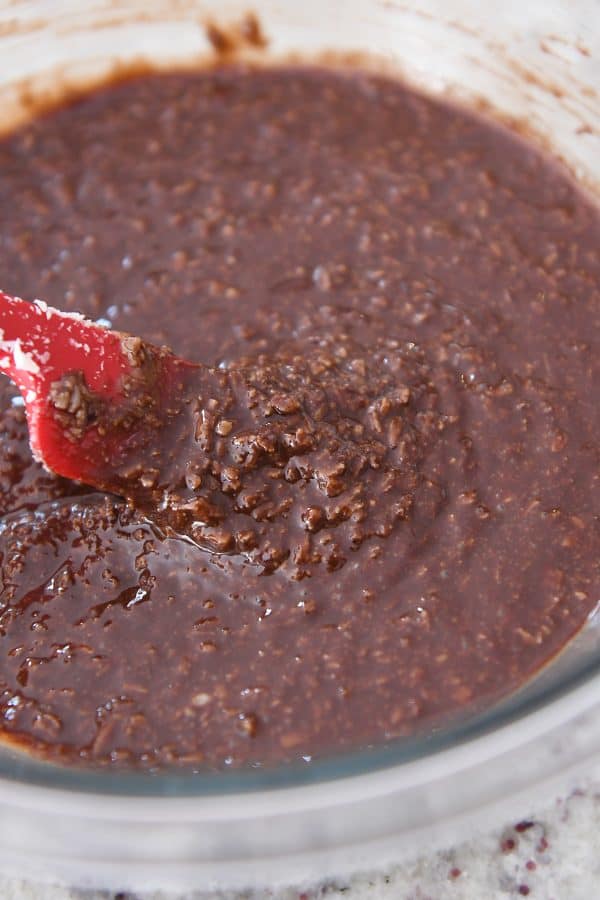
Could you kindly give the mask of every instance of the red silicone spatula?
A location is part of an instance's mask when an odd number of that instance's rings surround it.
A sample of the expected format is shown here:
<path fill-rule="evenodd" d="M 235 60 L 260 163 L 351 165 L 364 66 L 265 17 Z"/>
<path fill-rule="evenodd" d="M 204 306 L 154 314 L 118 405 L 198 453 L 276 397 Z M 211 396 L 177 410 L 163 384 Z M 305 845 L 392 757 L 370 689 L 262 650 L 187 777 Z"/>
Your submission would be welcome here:
<path fill-rule="evenodd" d="M 191 380 L 199 389 L 203 374 L 209 375 L 213 370 L 180 360 L 168 351 L 92 323 L 79 314 L 63 313 L 38 300 L 32 303 L 0 293 L 0 369 L 15 382 L 24 397 L 33 454 L 49 469 L 62 476 L 129 496 L 134 483 L 136 498 L 145 487 L 154 488 L 163 475 L 164 459 L 161 451 L 164 430 L 187 398 Z"/>

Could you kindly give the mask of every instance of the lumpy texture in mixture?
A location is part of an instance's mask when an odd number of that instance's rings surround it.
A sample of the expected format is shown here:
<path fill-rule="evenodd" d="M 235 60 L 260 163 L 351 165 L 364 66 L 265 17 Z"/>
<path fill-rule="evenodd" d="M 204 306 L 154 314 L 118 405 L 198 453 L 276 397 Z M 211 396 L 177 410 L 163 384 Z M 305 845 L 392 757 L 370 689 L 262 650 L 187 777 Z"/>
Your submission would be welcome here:
<path fill-rule="evenodd" d="M 223 372 L 218 406 L 200 405 L 194 411 L 193 447 L 180 498 L 184 537 L 178 538 L 118 499 L 51 476 L 31 460 L 23 404 L 8 380 L 1 380 L 0 521 L 0 717 L 5 737 L 62 762 L 113 765 L 216 767 L 298 760 L 409 735 L 458 712 L 492 702 L 521 684 L 574 635 L 598 600 L 599 566 L 600 215 L 563 172 L 521 139 L 471 114 L 425 98 L 394 82 L 366 74 L 303 68 L 256 71 L 231 67 L 190 75 L 146 76 L 101 90 L 29 124 L 0 143 L 0 262 L 5 290 L 85 313 Z"/>

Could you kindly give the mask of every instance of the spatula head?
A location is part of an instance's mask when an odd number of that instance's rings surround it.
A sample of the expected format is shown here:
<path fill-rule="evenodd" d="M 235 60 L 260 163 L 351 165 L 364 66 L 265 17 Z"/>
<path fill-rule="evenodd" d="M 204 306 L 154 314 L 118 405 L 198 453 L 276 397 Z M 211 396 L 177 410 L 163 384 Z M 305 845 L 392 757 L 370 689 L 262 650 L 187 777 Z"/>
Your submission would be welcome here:
<path fill-rule="evenodd" d="M 162 426 L 164 408 L 173 406 L 171 392 L 176 392 L 186 369 L 193 368 L 163 349 L 143 343 L 140 339 L 109 330 L 77 314 L 60 312 L 37 300 L 32 303 L 0 293 L 0 369 L 17 384 L 25 401 L 32 452 L 50 470 L 62 476 L 108 490 L 119 490 L 119 472 L 136 452 L 141 463 L 151 448 L 153 432 Z"/>

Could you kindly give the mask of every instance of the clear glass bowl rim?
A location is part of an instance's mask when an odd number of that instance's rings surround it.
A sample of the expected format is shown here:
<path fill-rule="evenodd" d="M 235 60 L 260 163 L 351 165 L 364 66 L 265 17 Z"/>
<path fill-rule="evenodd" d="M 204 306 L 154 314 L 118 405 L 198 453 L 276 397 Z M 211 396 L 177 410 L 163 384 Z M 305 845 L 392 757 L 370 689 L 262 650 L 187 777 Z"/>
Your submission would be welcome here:
<path fill-rule="evenodd" d="M 493 736 L 496 732 L 548 710 L 577 691 L 585 688 L 588 693 L 583 702 L 584 709 L 592 706 L 600 691 L 589 690 L 596 683 L 600 690 L 600 657 L 596 653 L 555 680 L 548 688 L 545 677 L 556 667 L 560 655 L 520 689 L 491 707 L 430 734 L 393 740 L 385 745 L 324 757 L 304 764 L 292 763 L 268 767 L 253 767 L 203 771 L 180 767 L 152 772 L 129 769 L 116 770 L 87 767 L 75 768 L 44 761 L 25 751 L 0 748 L 0 779 L 11 783 L 69 792 L 81 795 L 104 795 L 108 797 L 167 798 L 213 798 L 319 785 L 359 776 L 370 775 L 420 762 Z M 561 718 L 572 718 L 563 711 Z M 581 702 L 573 714 L 580 712 Z M 563 655 L 573 646 L 568 644 Z"/>

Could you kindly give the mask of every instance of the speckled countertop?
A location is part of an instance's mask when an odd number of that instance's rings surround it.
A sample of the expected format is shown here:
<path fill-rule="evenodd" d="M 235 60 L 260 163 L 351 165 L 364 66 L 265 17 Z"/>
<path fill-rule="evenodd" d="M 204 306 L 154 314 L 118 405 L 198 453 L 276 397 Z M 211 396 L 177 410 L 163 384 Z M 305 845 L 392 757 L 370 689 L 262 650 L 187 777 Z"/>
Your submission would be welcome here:
<path fill-rule="evenodd" d="M 335 900 L 475 900 L 502 900 L 526 896 L 540 900 L 590 900 L 600 895 L 600 780 L 581 781 L 581 787 L 567 795 L 555 797 L 547 806 L 531 810 L 526 818 L 517 818 L 500 826 L 490 821 L 490 828 L 475 839 L 457 845 L 450 850 L 422 856 L 416 860 L 374 875 L 356 876 L 345 882 L 326 883 L 311 890 L 288 890 L 209 894 L 202 891 L 177 895 L 161 893 L 148 894 L 80 891 L 0 878 L 0 899 L 5 900 L 210 900 Z"/>

